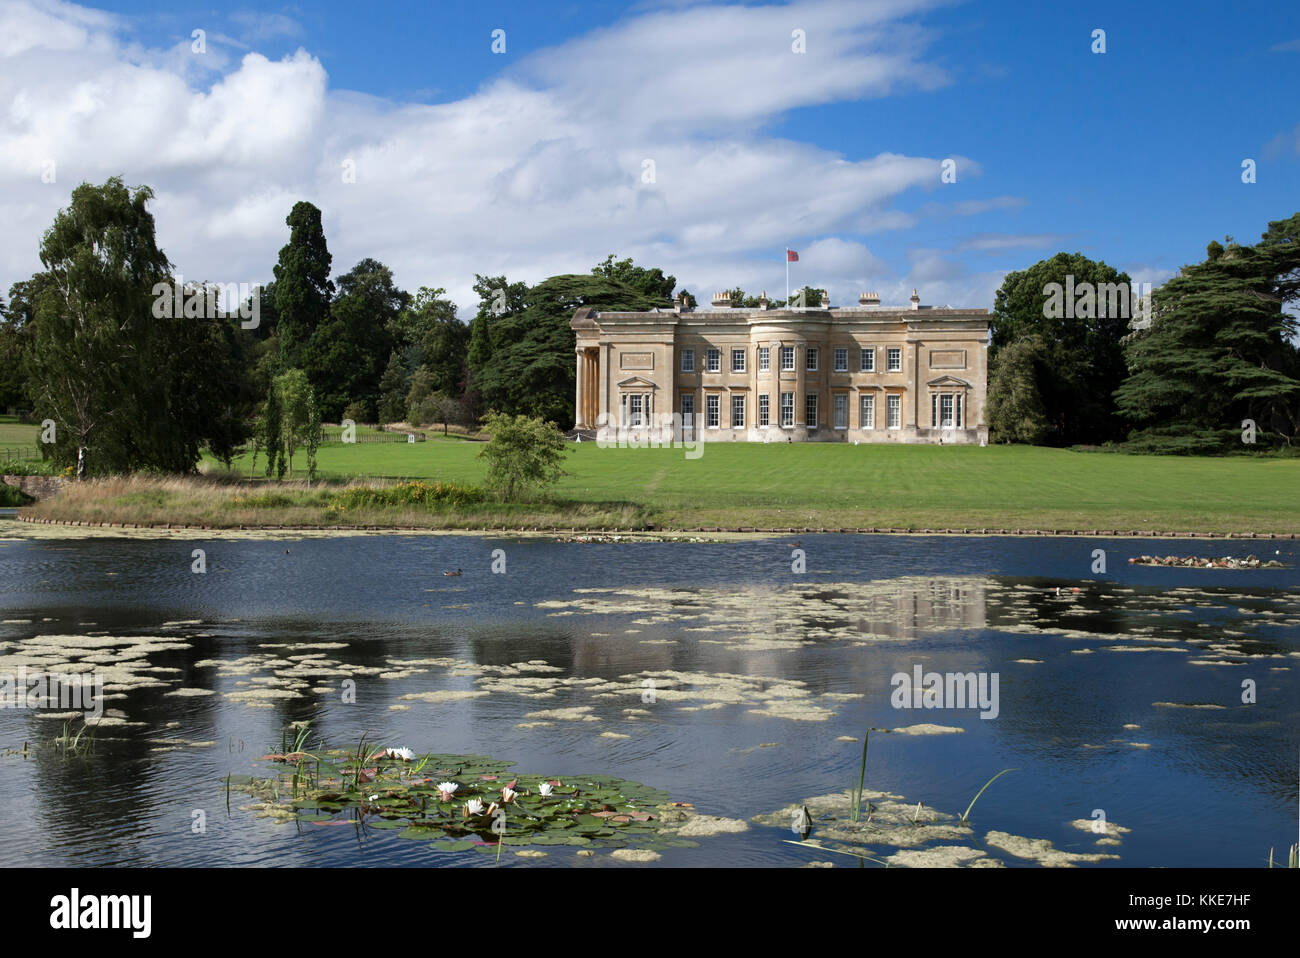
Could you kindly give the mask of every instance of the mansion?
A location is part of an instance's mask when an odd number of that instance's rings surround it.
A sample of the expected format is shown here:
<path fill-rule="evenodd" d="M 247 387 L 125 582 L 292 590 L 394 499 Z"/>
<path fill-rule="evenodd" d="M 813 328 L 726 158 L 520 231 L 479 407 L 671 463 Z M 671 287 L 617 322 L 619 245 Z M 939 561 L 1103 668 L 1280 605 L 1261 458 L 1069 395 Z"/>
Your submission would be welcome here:
<path fill-rule="evenodd" d="M 989 320 L 987 310 L 922 306 L 914 289 L 910 307 L 881 306 L 877 294 L 863 293 L 857 306 L 768 309 L 765 293 L 756 309 L 732 307 L 727 293 L 714 295 L 712 309 L 689 308 L 678 294 L 673 308 L 641 312 L 600 312 L 590 308 L 578 308 L 570 323 L 576 335 L 577 384 L 575 429 L 646 431 L 671 422 L 675 439 L 688 441 L 986 443 L 985 409 Z"/>

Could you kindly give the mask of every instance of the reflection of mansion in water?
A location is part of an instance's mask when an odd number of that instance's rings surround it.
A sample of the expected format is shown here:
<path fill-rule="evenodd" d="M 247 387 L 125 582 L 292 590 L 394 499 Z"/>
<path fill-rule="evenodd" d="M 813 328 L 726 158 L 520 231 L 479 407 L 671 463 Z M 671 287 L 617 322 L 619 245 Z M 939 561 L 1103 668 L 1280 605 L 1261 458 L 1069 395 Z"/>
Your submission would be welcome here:
<path fill-rule="evenodd" d="M 931 633 L 953 630 L 981 630 L 987 627 L 987 580 L 975 576 L 946 578 L 909 577 L 875 583 L 856 597 L 857 631 L 877 637 L 895 639 L 915 639 Z"/>
<path fill-rule="evenodd" d="M 914 290 L 910 308 L 881 306 L 877 294 L 862 294 L 856 307 L 768 309 L 765 296 L 757 309 L 732 308 L 726 293 L 715 296 L 712 310 L 684 307 L 680 294 L 674 308 L 644 312 L 601 312 L 580 308 L 570 322 L 577 336 L 577 386 L 575 425 L 577 429 L 659 430 L 670 425 L 673 432 L 663 438 L 712 441 L 855 441 L 925 443 L 986 441 L 985 407 L 989 323 L 987 310 L 921 306 Z"/>

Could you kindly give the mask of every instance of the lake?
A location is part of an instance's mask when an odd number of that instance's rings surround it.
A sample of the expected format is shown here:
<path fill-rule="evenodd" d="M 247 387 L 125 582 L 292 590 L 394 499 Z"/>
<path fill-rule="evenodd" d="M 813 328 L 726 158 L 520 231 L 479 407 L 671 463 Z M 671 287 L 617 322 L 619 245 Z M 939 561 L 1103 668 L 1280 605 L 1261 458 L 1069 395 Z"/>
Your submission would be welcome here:
<path fill-rule="evenodd" d="M 471 852 L 432 855 L 424 843 L 361 827 L 321 828 L 257 817 L 243 794 L 227 799 L 225 776 L 272 773 L 262 754 L 280 751 L 286 725 L 306 720 L 327 745 L 375 745 L 492 756 L 528 773 L 613 775 L 660 788 L 699 813 L 747 821 L 748 829 L 665 849 L 653 866 L 859 864 L 854 858 L 791 844 L 791 829 L 751 821 L 856 783 L 864 729 L 871 729 L 865 787 L 958 816 L 990 777 L 1007 768 L 973 806 L 969 839 L 985 864 L 1034 865 L 1045 859 L 1012 851 L 1000 834 L 1046 842 L 1087 866 L 1261 866 L 1295 840 L 1300 722 L 1300 591 L 1294 542 L 823 535 L 686 543 L 563 543 L 551 538 L 392 535 L 267 539 L 16 538 L 7 519 L 0 529 L 0 674 L 25 663 L 105 673 L 108 713 L 87 753 L 64 755 L 50 745 L 65 725 L 55 709 L 0 708 L 0 865 L 430 865 L 497 867 L 496 858 Z M 1286 562 L 1287 569 L 1240 571 L 1132 566 L 1137 554 L 1247 555 L 1250 551 Z M 975 675 L 997 708 L 954 707 L 951 684 L 933 709 L 901 682 L 918 674 Z M 543 857 L 501 856 L 500 867 L 645 867 L 555 846 Z M 1126 830 L 1113 839 L 1073 823 L 1099 818 Z M 207 571 L 193 572 L 199 548 Z"/>

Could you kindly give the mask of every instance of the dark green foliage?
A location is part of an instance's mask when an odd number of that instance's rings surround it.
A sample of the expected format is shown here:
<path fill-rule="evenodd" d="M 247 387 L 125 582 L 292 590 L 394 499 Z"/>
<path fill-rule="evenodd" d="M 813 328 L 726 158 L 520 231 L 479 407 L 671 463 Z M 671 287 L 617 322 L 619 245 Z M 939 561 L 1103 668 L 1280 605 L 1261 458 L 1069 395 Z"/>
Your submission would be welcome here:
<path fill-rule="evenodd" d="M 1297 320 L 1283 310 L 1284 303 L 1295 300 L 1300 266 L 1300 220 L 1300 214 L 1272 224 L 1256 246 L 1210 244 L 1205 262 L 1186 267 L 1155 293 L 1151 328 L 1135 333 L 1125 352 L 1133 375 L 1115 393 L 1119 408 L 1137 427 L 1130 438 L 1130 448 L 1142 451 L 1192 453 L 1252 449 L 1243 443 L 1243 421 L 1250 420 L 1257 424 L 1256 447 L 1295 440 L 1300 422 L 1300 355 L 1296 348 Z"/>
<path fill-rule="evenodd" d="M 527 415 L 571 426 L 573 419 L 573 398 L 575 386 L 575 336 L 569 324 L 575 310 L 583 305 L 604 311 L 670 308 L 674 277 L 662 277 L 660 270 L 647 270 L 608 262 L 588 275 L 571 274 L 551 277 L 523 292 L 506 285 L 503 277 L 487 280 L 480 276 L 480 295 L 487 293 L 472 335 L 470 361 L 473 383 L 488 408 L 501 412 Z M 508 312 L 493 316 L 491 309 L 496 289 L 506 289 Z M 475 366 L 474 356 L 488 355 L 485 363 Z"/>
<path fill-rule="evenodd" d="M 338 421 L 350 401 L 364 402 L 367 412 L 365 421 L 375 422 L 381 379 L 393 345 L 389 327 L 409 302 L 409 295 L 396 287 L 390 269 L 375 260 L 366 258 L 338 280 L 339 294 L 330 307 L 329 315 L 315 331 L 304 353 L 304 368 L 316 393 L 323 421 Z"/>
<path fill-rule="evenodd" d="M 402 421 L 406 416 L 407 377 L 404 365 L 398 353 L 395 349 L 390 355 L 389 361 L 379 385 L 378 422 L 384 424 Z"/>
<path fill-rule="evenodd" d="M 285 220 L 290 229 L 290 240 L 280 251 L 279 260 L 274 269 L 274 308 L 276 315 L 275 331 L 278 335 L 282 362 L 285 367 L 298 366 L 302 350 L 328 315 L 334 287 L 329 278 L 332 259 L 325 240 L 320 210 L 308 201 L 298 201 Z"/>
<path fill-rule="evenodd" d="M 261 443 L 266 452 L 267 461 L 265 473 L 267 477 L 283 478 L 286 467 L 283 450 L 281 401 L 279 393 L 273 382 L 268 388 L 268 394 L 262 420 L 263 433 Z"/>
<path fill-rule="evenodd" d="M 1047 429 L 1037 441 L 1058 445 L 1098 443 L 1123 437 L 1124 425 L 1118 417 L 1112 395 L 1127 375 L 1122 344 L 1136 310 L 1128 301 L 1129 277 L 1102 262 L 1062 252 L 1023 271 L 1009 273 L 995 296 L 989 357 L 991 369 L 996 367 L 1000 352 L 1019 340 L 1036 334 L 1046 355 L 1035 360 L 1037 391 Z M 1064 307 L 1066 285 L 1081 291 L 1089 289 L 1100 293 L 1090 307 L 1074 309 L 1082 292 L 1076 293 L 1070 317 Z M 1055 300 L 1045 289 L 1050 284 L 1060 284 L 1063 294 Z M 999 403 L 995 383 L 990 383 L 989 404 Z M 1018 407 L 1021 401 L 1013 401 L 1002 408 Z"/>
<path fill-rule="evenodd" d="M 1038 384 L 1051 374 L 1049 351 L 1040 336 L 1031 334 L 1015 341 L 1000 352 L 990 376 L 987 416 L 991 439 L 996 442 L 1010 442 L 1036 444 L 1042 443 L 1050 432 Z"/>
<path fill-rule="evenodd" d="M 61 210 L 40 244 L 45 276 L 35 281 L 34 326 L 29 380 L 37 418 L 55 420 L 57 441 L 47 448 L 58 466 L 75 465 L 78 476 L 145 469 L 179 472 L 192 471 L 205 445 L 226 460 L 245 437 L 247 389 L 233 321 L 204 306 L 199 316 L 175 309 L 169 262 L 156 244 L 153 218 L 146 208 L 153 192 L 144 186 L 132 191 L 114 177 L 98 188 L 84 183 L 73 192 L 70 208 Z"/>

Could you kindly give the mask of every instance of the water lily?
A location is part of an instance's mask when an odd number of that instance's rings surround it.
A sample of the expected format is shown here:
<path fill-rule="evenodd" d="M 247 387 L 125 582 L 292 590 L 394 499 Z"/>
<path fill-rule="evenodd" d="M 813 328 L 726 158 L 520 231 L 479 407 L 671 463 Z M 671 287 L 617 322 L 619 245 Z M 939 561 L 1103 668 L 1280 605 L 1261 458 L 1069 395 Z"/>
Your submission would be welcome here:
<path fill-rule="evenodd" d="M 539 785 L 539 792 L 542 797 L 547 797 L 551 795 L 553 787 L 549 782 L 544 782 Z"/>
<path fill-rule="evenodd" d="M 392 748 L 386 749 L 385 756 L 389 758 L 393 758 L 405 761 L 410 761 L 414 759 L 415 755 L 414 751 L 409 748 L 401 747 L 403 748 Z"/>
<path fill-rule="evenodd" d="M 502 789 L 502 803 L 507 804 L 513 801 L 517 794 L 515 790 L 507 786 Z"/>
<path fill-rule="evenodd" d="M 440 801 L 445 802 L 450 802 L 454 793 L 459 787 L 458 783 L 452 782 L 443 782 L 436 786 L 439 791 L 440 797 Z"/>
<path fill-rule="evenodd" d="M 482 814 L 484 810 L 484 806 L 481 800 L 477 799 L 470 799 L 465 806 L 466 815 L 477 816 Z"/>

